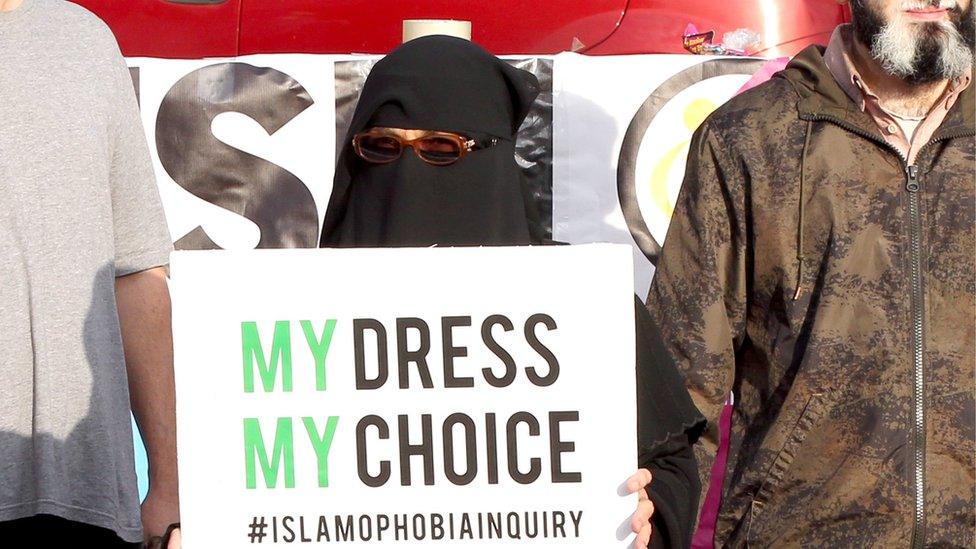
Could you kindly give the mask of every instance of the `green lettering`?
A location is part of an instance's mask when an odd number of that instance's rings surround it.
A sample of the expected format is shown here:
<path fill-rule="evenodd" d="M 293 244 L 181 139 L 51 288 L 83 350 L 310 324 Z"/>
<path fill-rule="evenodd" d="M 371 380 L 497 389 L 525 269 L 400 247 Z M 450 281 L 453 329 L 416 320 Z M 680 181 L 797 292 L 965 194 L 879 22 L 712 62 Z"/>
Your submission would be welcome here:
<path fill-rule="evenodd" d="M 276 321 L 272 345 L 270 362 L 266 357 L 255 322 L 242 322 L 241 327 L 244 376 L 244 390 L 248 393 L 254 392 L 254 366 L 256 362 L 265 392 L 273 392 L 280 361 L 282 369 L 282 391 L 287 392 L 292 392 L 292 371 L 290 325 L 289 321 Z"/>
<path fill-rule="evenodd" d="M 302 320 L 301 325 L 310 349 L 315 360 L 316 376 L 316 389 L 319 391 L 326 391 L 326 361 L 336 323 L 335 319 L 326 320 L 321 339 L 316 337 L 311 321 Z"/>
<path fill-rule="evenodd" d="M 295 484 L 294 465 L 294 451 L 292 425 L 292 419 L 287 417 L 278 418 L 273 450 L 273 456 L 269 461 L 258 418 L 247 418 L 243 419 L 244 431 L 246 478 L 246 489 L 255 489 L 257 485 L 256 478 L 256 458 L 260 463 L 267 488 L 271 489 L 276 487 L 279 474 L 279 466 L 284 463 L 285 488 L 294 488 Z"/>
<path fill-rule="evenodd" d="M 304 417 L 303 422 L 305 426 L 310 440 L 317 457 L 318 467 L 318 479 L 319 487 L 326 488 L 329 486 L 328 474 L 328 457 L 338 420 L 338 416 L 330 416 L 327 421 L 324 433 L 320 439 L 313 417 Z"/>

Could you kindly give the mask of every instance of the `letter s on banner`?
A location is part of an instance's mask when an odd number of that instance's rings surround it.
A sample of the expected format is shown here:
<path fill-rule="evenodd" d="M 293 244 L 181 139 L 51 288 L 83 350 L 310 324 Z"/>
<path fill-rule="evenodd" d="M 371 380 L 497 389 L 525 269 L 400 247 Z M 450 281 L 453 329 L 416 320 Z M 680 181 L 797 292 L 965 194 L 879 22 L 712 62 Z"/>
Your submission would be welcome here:
<path fill-rule="evenodd" d="M 211 131 L 212 121 L 224 112 L 238 112 L 256 120 L 270 136 L 314 103 L 310 95 L 294 78 L 275 69 L 231 61 L 203 67 L 184 76 L 168 91 L 159 108 L 155 132 L 157 150 L 161 164 L 175 182 L 197 197 L 251 220 L 261 232 L 257 248 L 316 247 L 318 243 L 318 217 L 314 198 L 304 183 L 296 176 L 278 165 L 227 145 L 217 139 Z M 212 249 L 219 248 L 199 225 L 176 243 L 176 249 Z"/>

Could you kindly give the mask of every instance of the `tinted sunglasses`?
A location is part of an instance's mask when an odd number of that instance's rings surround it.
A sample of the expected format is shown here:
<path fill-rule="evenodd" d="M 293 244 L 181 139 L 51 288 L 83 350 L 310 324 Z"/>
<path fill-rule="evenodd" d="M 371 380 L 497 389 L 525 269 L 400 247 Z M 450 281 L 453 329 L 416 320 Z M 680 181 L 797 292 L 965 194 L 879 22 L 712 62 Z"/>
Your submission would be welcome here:
<path fill-rule="evenodd" d="M 482 143 L 455 133 L 435 131 L 414 139 L 406 139 L 394 134 L 375 129 L 355 134 L 352 142 L 354 150 L 358 156 L 367 162 L 381 164 L 393 162 L 401 156 L 404 148 L 409 147 L 423 161 L 429 164 L 440 166 L 451 165 L 473 150 L 489 147 L 497 143 L 497 138 L 491 138 Z"/>

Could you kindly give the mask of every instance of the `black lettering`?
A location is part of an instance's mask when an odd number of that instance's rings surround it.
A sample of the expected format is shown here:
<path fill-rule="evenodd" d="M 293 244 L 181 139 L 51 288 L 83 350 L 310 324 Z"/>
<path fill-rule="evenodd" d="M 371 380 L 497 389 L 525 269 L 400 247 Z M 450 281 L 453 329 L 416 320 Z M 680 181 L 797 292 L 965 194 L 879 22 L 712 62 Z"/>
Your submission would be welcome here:
<path fill-rule="evenodd" d="M 442 342 L 444 377 L 445 388 L 474 387 L 474 382 L 472 377 L 456 377 L 454 371 L 454 358 L 467 357 L 467 350 L 465 346 L 458 347 L 453 345 L 453 329 L 456 327 L 471 327 L 471 316 L 461 316 L 457 317 L 442 317 Z"/>
<path fill-rule="evenodd" d="M 424 516 L 420 514 L 415 514 L 412 520 L 413 526 L 414 536 L 416 540 L 423 540 L 426 536 L 426 522 Z"/>
<path fill-rule="evenodd" d="M 496 417 L 494 413 L 486 413 L 486 443 L 487 455 L 486 464 L 488 480 L 488 484 L 498 484 L 498 459 Z"/>
<path fill-rule="evenodd" d="M 336 514 L 335 519 L 337 535 L 337 541 L 355 541 L 355 533 L 352 515 L 347 515 L 345 524 L 344 525 L 340 517 Z"/>
<path fill-rule="evenodd" d="M 469 539 L 473 539 L 473 532 L 469 514 L 464 512 L 461 517 L 461 521 L 460 530 L 459 534 L 458 539 L 464 539 L 466 534 Z"/>
<path fill-rule="evenodd" d="M 489 513 L 487 522 L 488 538 L 491 539 L 494 537 L 501 539 L 502 535 L 502 525 L 501 512 L 496 513 Z"/>
<path fill-rule="evenodd" d="M 372 390 L 383 386 L 388 379 L 388 358 L 387 335 L 385 328 L 377 319 L 353 319 L 354 346 L 356 377 L 356 390 Z M 377 341 L 377 377 L 369 380 L 366 375 L 364 333 L 367 329 L 376 333 Z"/>
<path fill-rule="evenodd" d="M 496 376 L 491 368 L 487 367 L 482 369 L 486 382 L 495 387 L 506 387 L 512 384 L 516 376 L 517 366 L 511 354 L 502 347 L 494 338 L 492 331 L 494 326 L 499 325 L 507 332 L 514 330 L 514 326 L 510 319 L 502 315 L 490 315 L 482 324 L 481 331 L 482 339 L 487 348 L 501 360 L 505 367 L 505 373 L 500 377 Z"/>
<path fill-rule="evenodd" d="M 156 147 L 162 167 L 178 185 L 199 198 L 252 221 L 260 230 L 259 248 L 317 248 L 319 232 L 316 204 L 310 191 L 298 177 L 278 165 L 225 144 L 213 135 L 211 129 L 214 119 L 222 113 L 237 112 L 254 119 L 271 136 L 314 103 L 310 95 L 294 78 L 275 69 L 237 62 L 212 64 L 189 73 L 173 85 L 161 102 L 156 121 Z M 199 226 L 175 243 L 178 250 L 219 248 Z"/>
<path fill-rule="evenodd" d="M 578 514 L 573 511 L 570 511 L 570 517 L 573 522 L 575 531 L 575 537 L 579 538 L 580 532 L 580 524 L 583 512 L 581 509 Z"/>
<path fill-rule="evenodd" d="M 525 512 L 525 535 L 529 538 L 533 538 L 537 537 L 539 531 L 538 518 L 538 512 Z M 530 514 L 531 516 L 531 522 L 530 519 Z"/>
<path fill-rule="evenodd" d="M 394 514 L 394 524 L 395 540 L 400 541 L 402 532 L 403 540 L 407 540 L 409 538 L 408 529 L 407 514 Z M 399 520 L 402 516 L 402 522 Z"/>
<path fill-rule="evenodd" d="M 378 438 L 384 440 L 389 439 L 389 430 L 388 425 L 381 417 L 374 415 L 367 415 L 358 422 L 356 430 L 358 473 L 360 480 L 369 487 L 378 487 L 383 485 L 389 480 L 391 473 L 391 465 L 389 461 L 385 460 L 380 461 L 380 471 L 378 475 L 374 476 L 369 473 L 367 461 L 366 440 L 365 430 L 370 426 L 376 426 L 378 433 Z"/>
<path fill-rule="evenodd" d="M 518 514 L 513 512 L 509 512 L 506 517 L 507 525 L 507 533 L 510 538 L 519 539 L 521 538 L 521 531 Z"/>
<path fill-rule="evenodd" d="M 432 423 L 430 414 L 423 414 L 421 418 L 422 426 L 422 442 L 415 445 L 409 443 L 409 436 L 408 415 L 398 415 L 398 426 L 400 453 L 400 468 L 401 486 L 411 486 L 411 466 L 410 457 L 415 456 L 421 456 L 424 464 L 424 485 L 434 485 L 433 443 L 432 436 Z"/>
<path fill-rule="evenodd" d="M 331 542 L 331 538 L 329 533 L 328 524 L 324 515 L 320 515 L 319 518 L 318 527 L 317 542 L 321 542 L 323 539 L 327 542 Z"/>
<path fill-rule="evenodd" d="M 283 542 L 290 543 L 296 539 L 296 535 L 294 531 L 291 526 L 291 524 L 295 519 L 291 516 L 284 516 L 281 520 L 281 524 L 286 533 L 281 538 Z"/>
<path fill-rule="evenodd" d="M 377 516 L 377 540 L 382 541 L 383 532 L 389 529 L 390 524 L 388 515 L 381 514 Z"/>
<path fill-rule="evenodd" d="M 472 482 L 477 474 L 477 459 L 476 430 L 474 422 L 470 416 L 462 413 L 453 413 L 445 419 L 442 430 L 444 455 L 444 470 L 449 481 L 456 485 L 466 485 Z M 464 434 L 466 461 L 466 468 L 464 473 L 457 473 L 454 462 L 454 425 L 462 425 L 464 429 Z"/>
<path fill-rule="evenodd" d="M 562 467 L 562 453 L 575 452 L 575 441 L 561 441 L 560 436 L 560 423 L 566 421 L 579 421 L 579 411 L 554 411 L 549 413 L 549 436 L 551 456 L 551 479 L 553 483 L 581 483 L 581 472 L 563 472 Z"/>
<path fill-rule="evenodd" d="M 430 332 L 428 324 L 420 318 L 398 318 L 396 322 L 397 326 L 397 338 L 399 373 L 399 383 L 401 389 L 409 388 L 409 372 L 408 367 L 410 363 L 416 363 L 423 387 L 428 388 L 433 388 L 433 384 L 426 359 L 430 349 Z M 419 348 L 413 351 L 408 350 L 407 330 L 411 329 L 418 331 L 420 338 Z"/>
<path fill-rule="evenodd" d="M 445 530 L 443 526 L 444 522 L 443 516 L 437 513 L 433 513 L 431 516 L 431 539 L 436 540 L 442 540 L 445 536 Z"/>
<path fill-rule="evenodd" d="M 332 541 L 332 537 L 329 534 L 329 523 L 325 519 L 325 515 L 319 515 L 319 533 L 315 540 L 317 542 L 321 543 L 323 539 L 326 541 Z"/>
<path fill-rule="evenodd" d="M 553 537 L 557 537 L 557 529 L 560 533 L 561 537 L 567 537 L 564 527 L 565 523 L 565 514 L 561 511 L 553 511 Z"/>
<path fill-rule="evenodd" d="M 535 367 L 527 367 L 526 372 L 527 376 L 532 383 L 541 387 L 551 386 L 558 378 L 560 369 L 559 364 L 554 354 L 544 345 L 539 340 L 535 332 L 536 326 L 540 324 L 544 325 L 551 331 L 557 328 L 556 322 L 549 315 L 543 314 L 534 314 L 526 322 L 524 329 L 524 333 L 526 340 L 529 344 L 549 365 L 549 373 L 545 376 L 539 376 Z"/>
<path fill-rule="evenodd" d="M 528 473 L 522 473 L 518 467 L 517 432 L 518 423 L 528 424 L 530 436 L 539 436 L 540 428 L 538 420 L 529 412 L 521 411 L 512 415 L 507 424 L 508 469 L 512 479 L 521 484 L 531 484 L 541 475 L 541 459 L 537 457 L 530 458 L 530 467 Z"/>
<path fill-rule="evenodd" d="M 359 529 L 360 539 L 363 541 L 370 541 L 372 537 L 372 519 L 370 515 L 361 515 L 359 518 Z"/>

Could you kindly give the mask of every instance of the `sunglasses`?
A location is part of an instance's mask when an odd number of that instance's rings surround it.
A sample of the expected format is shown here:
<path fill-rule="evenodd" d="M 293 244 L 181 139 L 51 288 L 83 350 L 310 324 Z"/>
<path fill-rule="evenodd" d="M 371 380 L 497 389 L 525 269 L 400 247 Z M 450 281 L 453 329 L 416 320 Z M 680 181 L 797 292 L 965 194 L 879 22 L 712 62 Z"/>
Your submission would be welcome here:
<path fill-rule="evenodd" d="M 446 166 L 454 163 L 473 150 L 489 147 L 497 143 L 497 138 L 491 138 L 482 143 L 455 133 L 434 131 L 414 139 L 405 139 L 397 135 L 379 130 L 369 130 L 369 131 L 357 133 L 352 140 L 354 150 L 359 157 L 370 163 L 383 164 L 393 162 L 401 156 L 403 149 L 409 147 L 424 162 L 438 166 Z"/>

